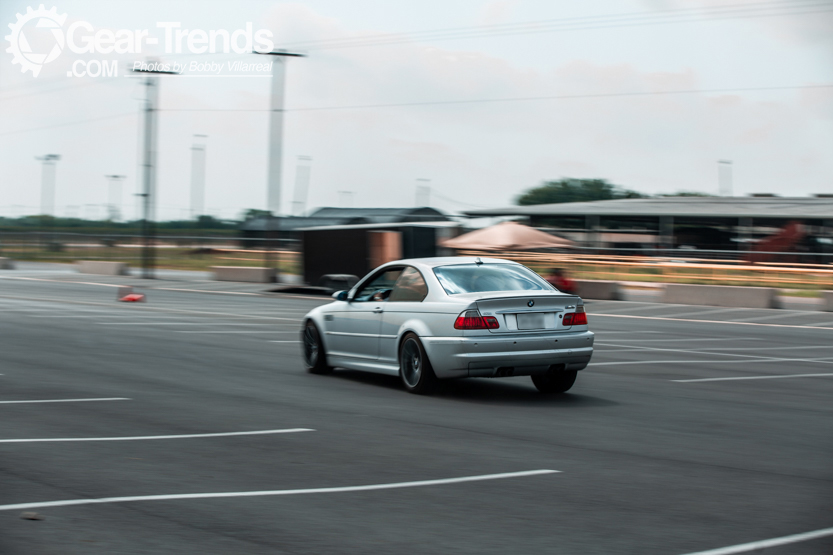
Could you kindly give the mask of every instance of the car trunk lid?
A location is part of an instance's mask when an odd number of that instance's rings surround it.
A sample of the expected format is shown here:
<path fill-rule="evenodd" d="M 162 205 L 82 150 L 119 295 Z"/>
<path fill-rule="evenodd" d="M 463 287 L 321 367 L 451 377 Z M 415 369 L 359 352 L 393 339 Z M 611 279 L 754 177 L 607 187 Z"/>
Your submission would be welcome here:
<path fill-rule="evenodd" d="M 531 295 L 524 295 L 498 296 L 482 299 L 478 299 L 475 303 L 482 316 L 492 316 L 497 319 L 500 327 L 496 329 L 490 329 L 489 333 L 504 334 L 538 332 L 569 331 L 571 326 L 563 326 L 563 317 L 565 313 L 575 312 L 576 308 L 581 302 L 577 296 L 560 294 L 546 295 L 537 294 Z"/>

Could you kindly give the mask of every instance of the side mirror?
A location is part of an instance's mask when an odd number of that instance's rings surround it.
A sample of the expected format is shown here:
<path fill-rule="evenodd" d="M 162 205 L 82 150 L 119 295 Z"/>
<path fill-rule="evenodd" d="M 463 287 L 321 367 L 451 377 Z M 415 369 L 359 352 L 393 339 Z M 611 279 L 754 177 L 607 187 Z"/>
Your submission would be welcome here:
<path fill-rule="evenodd" d="M 347 301 L 348 299 L 348 291 L 341 290 L 343 291 L 340 291 L 334 292 L 332 296 L 335 300 L 340 301 Z"/>

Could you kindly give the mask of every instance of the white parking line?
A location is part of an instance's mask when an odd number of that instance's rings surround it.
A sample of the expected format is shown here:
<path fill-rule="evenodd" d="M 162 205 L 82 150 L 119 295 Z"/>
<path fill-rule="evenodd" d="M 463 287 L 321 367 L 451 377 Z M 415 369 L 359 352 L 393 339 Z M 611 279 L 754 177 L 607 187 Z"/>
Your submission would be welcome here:
<path fill-rule="evenodd" d="M 50 282 L 89 285 L 109 287 L 120 287 L 123 285 L 113 284 L 109 284 L 94 282 L 77 281 L 67 280 L 60 280 L 40 278 L 26 277 L 19 277 L 3 276 L 0 279 L 33 281 Z"/>
<path fill-rule="evenodd" d="M 699 323 L 720 324 L 755 326 L 808 329 L 833 329 L 833 327 L 826 327 L 802 325 L 774 324 L 747 322 L 739 322 L 723 320 L 719 321 L 691 319 L 663 317 L 639 316 L 633 315 L 611 314 L 590 314 L 591 318 L 603 317 L 618 318 L 624 318 L 643 319 L 669 321 L 675 321 Z"/>
<path fill-rule="evenodd" d="M 182 439 L 237 436 L 260 435 L 294 433 L 315 431 L 314 429 L 300 428 L 294 428 L 292 429 L 284 429 L 238 432 L 170 435 L 152 436 L 101 437 L 89 438 L 45 438 L 23 439 L 0 439 L 0 443 L 31 443 L 54 442 L 78 442 L 101 441 L 125 441 L 148 440 L 171 439 Z"/>
<path fill-rule="evenodd" d="M 711 348 L 707 347 L 703 347 L 703 352 L 712 352 L 716 354 L 723 351 L 757 351 L 790 350 L 803 350 L 826 349 L 833 349 L 833 345 L 799 346 L 768 347 L 762 345 L 755 347 L 715 347 Z"/>
<path fill-rule="evenodd" d="M 719 308 L 721 309 L 703 310 L 679 314 L 676 314 L 675 317 L 701 316 L 722 313 L 740 311 L 747 310 L 740 308 Z"/>
<path fill-rule="evenodd" d="M 750 380 L 769 379 L 797 378 L 820 377 L 829 377 L 833 376 L 833 373 L 819 373 L 815 374 L 802 374 L 780 375 L 747 376 L 739 377 L 702 378 L 698 379 L 693 379 L 671 380 L 669 381 L 680 383 L 705 382 L 720 381 Z"/>
<path fill-rule="evenodd" d="M 617 347 L 631 347 L 631 352 L 642 351 L 663 352 L 701 354 L 717 356 L 742 358 L 753 359 L 761 361 L 804 362 L 818 362 L 828 364 L 833 364 L 833 362 L 829 362 L 830 357 L 824 357 L 822 358 L 816 357 L 809 359 L 794 359 L 774 357 L 770 357 L 758 355 L 748 355 L 718 352 L 697 350 L 674 349 L 650 347 L 632 346 L 619 344 L 605 343 L 598 343 L 602 345 Z"/>
<path fill-rule="evenodd" d="M 593 367 L 602 366 L 635 365 L 673 364 L 742 364 L 768 362 L 765 360 L 649 360 L 645 361 L 631 361 L 603 362 L 599 363 L 593 362 L 588 364 Z"/>
<path fill-rule="evenodd" d="M 274 326 L 279 325 L 274 323 L 242 323 L 230 322 L 226 323 L 210 322 L 191 322 L 183 321 L 173 322 L 167 321 L 169 322 L 97 322 L 97 325 L 114 326 L 194 326 L 245 326 L 249 327 L 256 326 Z"/>
<path fill-rule="evenodd" d="M 299 333 L 296 331 L 289 332 L 285 331 L 277 331 L 273 330 L 257 331 L 252 330 L 238 331 L 221 330 L 215 331 L 208 331 L 200 330 L 196 331 L 192 330 L 172 330 L 173 333 L 192 334 L 265 334 L 288 333 Z"/>
<path fill-rule="evenodd" d="M 831 349 L 833 349 L 833 345 L 826 345 L 822 346 L 800 346 L 768 347 L 763 346 L 753 347 L 705 347 L 698 351 L 687 350 L 682 352 L 699 352 L 705 354 L 712 354 L 717 355 L 724 354 L 724 351 L 754 351 L 758 352 L 767 351 L 796 350 Z M 596 351 L 599 353 L 629 352 L 642 350 L 640 346 L 634 345 L 626 348 L 616 349 L 600 349 Z M 597 343 L 594 345 L 606 345 L 603 343 Z"/>
<path fill-rule="evenodd" d="M 591 362 L 588 366 L 605 366 L 628 365 L 676 364 L 738 364 L 783 362 L 787 361 L 792 362 L 820 362 L 830 364 L 829 359 L 793 359 L 761 358 L 759 359 L 729 360 L 657 360 L 635 361 L 603 362 L 599 363 Z"/>
<path fill-rule="evenodd" d="M 188 292 L 203 293 L 214 294 L 237 295 L 243 295 L 260 296 L 260 293 L 246 292 L 223 291 L 213 290 L 197 290 L 193 289 L 173 288 L 155 287 L 154 290 L 173 291 Z"/>
<path fill-rule="evenodd" d="M 758 316 L 753 317 L 731 320 L 737 322 L 748 322 L 763 321 L 774 320 L 780 318 L 808 317 L 808 312 L 806 311 L 797 312 L 792 314 L 785 314 L 780 312 L 774 315 Z"/>
<path fill-rule="evenodd" d="M 271 340 L 267 342 L 282 343 L 299 343 L 302 341 L 298 340 Z M 295 333 L 297 332 L 292 332 Z"/>
<path fill-rule="evenodd" d="M 561 471 L 542 469 L 537 470 L 430 480 L 354 486 L 321 488 L 235 492 L 204 493 L 138 496 L 83 499 L 0 505 L 0 511 L 15 510 L 77 505 L 145 501 L 243 497 L 273 496 L 368 491 L 409 488 L 503 479 L 559 473 Z"/>
<path fill-rule="evenodd" d="M 129 310 L 133 311 L 138 314 L 156 311 L 190 314 L 231 317 L 232 318 L 243 318 L 269 320 L 279 320 L 296 322 L 300 322 L 301 318 L 285 318 L 270 316 L 254 316 L 221 312 L 193 310 L 143 305 L 145 306 L 132 305 Z M 115 307 L 113 303 L 106 303 L 87 301 L 80 301 L 68 300 L 63 298 L 41 297 L 7 297 L 12 298 L 41 302 L 51 302 L 75 305 L 100 306 L 111 308 Z M 8 298 L 6 297 L 0 296 L 0 298 Z"/>
<path fill-rule="evenodd" d="M 763 339 L 757 338 L 751 338 L 748 337 L 744 338 L 694 338 L 672 339 L 642 339 L 626 340 L 630 343 L 655 342 L 680 342 L 703 341 L 754 341 L 760 341 Z M 597 332 L 597 335 L 602 334 L 606 335 L 610 332 Z M 594 345 L 602 345 L 605 343 L 595 342 Z"/>
<path fill-rule="evenodd" d="M 732 546 L 689 553 L 685 555 L 730 555 L 758 550 L 811 540 L 833 535 L 833 527 L 814 531 L 747 543 Z"/>
<path fill-rule="evenodd" d="M 615 310 L 610 312 L 610 314 L 616 314 L 620 313 L 624 311 L 636 311 L 653 310 L 657 310 L 665 308 L 673 308 L 672 305 L 665 304 L 661 303 L 646 303 L 645 302 L 646 306 L 636 306 L 638 307 L 631 306 L 622 308 L 618 308 Z"/>
<path fill-rule="evenodd" d="M 39 400 L 22 400 L 0 401 L 0 404 L 15 404 L 38 403 L 50 403 L 73 402 L 84 402 L 107 401 L 113 401 L 132 400 L 128 398 L 83 398 L 81 399 L 61 399 Z"/>

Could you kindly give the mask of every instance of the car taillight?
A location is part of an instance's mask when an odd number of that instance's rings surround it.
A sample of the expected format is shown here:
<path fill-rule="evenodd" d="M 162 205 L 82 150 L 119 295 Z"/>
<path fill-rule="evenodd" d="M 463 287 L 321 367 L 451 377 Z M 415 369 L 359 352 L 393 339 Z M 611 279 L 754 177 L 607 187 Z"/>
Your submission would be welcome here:
<path fill-rule="evenodd" d="M 588 325 L 587 317 L 584 306 L 578 306 L 575 313 L 564 314 L 563 323 L 564 326 L 581 325 Z"/>
<path fill-rule="evenodd" d="M 482 317 L 477 310 L 470 310 L 462 313 L 458 316 L 454 324 L 454 329 L 467 330 L 490 329 L 499 329 L 499 322 L 495 317 L 491 316 Z"/>

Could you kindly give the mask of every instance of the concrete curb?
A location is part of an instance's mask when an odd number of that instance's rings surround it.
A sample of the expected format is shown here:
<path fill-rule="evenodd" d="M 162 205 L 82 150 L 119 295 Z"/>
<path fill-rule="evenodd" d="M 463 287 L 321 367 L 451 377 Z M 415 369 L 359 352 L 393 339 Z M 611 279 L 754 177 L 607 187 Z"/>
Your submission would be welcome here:
<path fill-rule="evenodd" d="M 821 291 L 823 300 L 822 310 L 830 312 L 833 312 L 833 291 Z"/>
<path fill-rule="evenodd" d="M 214 280 L 221 281 L 229 281 L 259 283 L 272 283 L 276 281 L 277 272 L 274 268 L 256 267 L 215 266 L 210 268 L 214 273 Z"/>
<path fill-rule="evenodd" d="M 76 264 L 76 269 L 79 273 L 116 276 L 124 276 L 129 275 L 128 264 L 121 262 L 93 261 L 78 261 Z"/>
<path fill-rule="evenodd" d="M 587 280 L 574 280 L 576 285 L 577 293 L 582 299 L 603 300 L 618 300 L 621 298 L 620 291 L 620 283 L 615 281 Z"/>
<path fill-rule="evenodd" d="M 778 292 L 776 288 L 729 286 L 695 285 L 667 283 L 665 289 L 663 302 L 671 304 L 682 304 L 747 308 L 778 308 L 776 297 Z"/>

